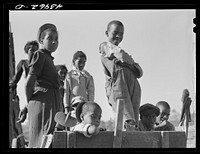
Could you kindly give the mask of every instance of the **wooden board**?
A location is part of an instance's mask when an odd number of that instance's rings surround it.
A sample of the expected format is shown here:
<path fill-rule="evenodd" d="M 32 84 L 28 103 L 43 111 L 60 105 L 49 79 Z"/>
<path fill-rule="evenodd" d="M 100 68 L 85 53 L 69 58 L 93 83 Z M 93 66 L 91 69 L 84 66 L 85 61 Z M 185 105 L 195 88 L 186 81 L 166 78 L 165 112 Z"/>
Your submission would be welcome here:
<path fill-rule="evenodd" d="M 122 143 L 121 148 L 186 148 L 186 143 L 185 132 L 183 131 L 176 131 L 172 132 L 165 131 L 167 132 L 155 131 L 138 131 L 136 132 L 122 132 Z M 101 132 L 97 135 L 90 138 L 85 137 L 84 135 L 77 132 L 63 131 L 55 131 L 52 146 L 54 148 L 113 148 L 114 134 L 114 132 L 112 131 Z"/>

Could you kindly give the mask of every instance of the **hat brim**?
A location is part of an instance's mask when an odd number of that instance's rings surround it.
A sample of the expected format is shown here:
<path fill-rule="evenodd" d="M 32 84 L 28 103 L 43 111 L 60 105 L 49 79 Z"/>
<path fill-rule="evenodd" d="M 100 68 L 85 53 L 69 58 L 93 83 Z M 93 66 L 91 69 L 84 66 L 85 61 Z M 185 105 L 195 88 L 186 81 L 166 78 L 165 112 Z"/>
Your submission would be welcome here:
<path fill-rule="evenodd" d="M 43 25 L 39 28 L 37 38 L 39 43 L 40 41 L 40 40 L 42 32 L 48 29 L 52 29 L 57 31 L 57 30 L 56 26 L 50 23 L 47 23 Z"/>
<path fill-rule="evenodd" d="M 76 110 L 76 118 L 78 122 L 81 122 L 82 121 L 80 117 L 80 115 L 82 112 L 82 106 L 87 102 L 83 101 L 85 102 L 80 102 L 77 107 Z"/>

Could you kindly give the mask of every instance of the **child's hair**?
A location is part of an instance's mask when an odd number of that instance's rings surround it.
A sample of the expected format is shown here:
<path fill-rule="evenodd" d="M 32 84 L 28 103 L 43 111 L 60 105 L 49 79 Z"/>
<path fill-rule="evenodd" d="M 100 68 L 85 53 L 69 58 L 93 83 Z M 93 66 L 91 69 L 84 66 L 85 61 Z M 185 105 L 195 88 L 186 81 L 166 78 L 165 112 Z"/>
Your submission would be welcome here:
<path fill-rule="evenodd" d="M 84 59 L 87 60 L 86 55 L 83 51 L 76 51 L 73 56 L 72 62 L 74 63 L 76 60 L 77 59 L 80 57 L 86 58 Z"/>
<path fill-rule="evenodd" d="M 66 70 L 67 73 L 68 71 L 68 70 L 66 66 L 64 65 L 56 65 L 56 71 L 58 72 L 60 70 Z"/>
<path fill-rule="evenodd" d="M 101 112 L 101 108 L 97 103 L 93 102 L 89 102 L 85 103 L 82 107 L 82 114 L 85 114 L 89 111 L 90 105 L 95 105 Z"/>
<path fill-rule="evenodd" d="M 170 109 L 170 105 L 165 101 L 160 101 L 155 105 L 157 106 L 162 105 L 166 108 Z"/>
<path fill-rule="evenodd" d="M 107 30 L 109 30 L 111 25 L 116 24 L 114 25 L 118 25 L 124 27 L 124 26 L 121 21 L 115 20 L 111 21 L 110 21 L 107 26 Z"/>
<path fill-rule="evenodd" d="M 38 44 L 37 40 L 32 40 L 34 41 L 29 41 L 25 44 L 24 49 L 25 53 L 28 53 L 28 51 L 31 45 L 33 46 L 37 46 L 38 49 L 39 47 L 39 42 Z"/>

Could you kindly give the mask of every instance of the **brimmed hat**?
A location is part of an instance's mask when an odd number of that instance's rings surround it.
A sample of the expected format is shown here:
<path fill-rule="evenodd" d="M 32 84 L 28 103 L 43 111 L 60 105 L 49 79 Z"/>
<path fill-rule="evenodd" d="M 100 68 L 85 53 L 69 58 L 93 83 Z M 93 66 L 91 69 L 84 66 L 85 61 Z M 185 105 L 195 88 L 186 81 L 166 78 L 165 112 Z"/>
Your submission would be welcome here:
<path fill-rule="evenodd" d="M 151 104 L 148 103 L 143 105 L 139 108 L 140 115 L 149 115 L 147 114 L 152 112 L 156 114 L 157 117 L 160 113 L 160 109 L 157 107 Z"/>
<path fill-rule="evenodd" d="M 80 96 L 75 96 L 77 97 L 73 97 L 71 101 L 71 105 L 72 107 L 76 107 L 80 102 L 84 102 L 85 101 L 84 97 Z"/>
<path fill-rule="evenodd" d="M 87 102 L 85 101 L 81 102 L 80 102 L 77 107 L 76 112 L 76 118 L 78 122 L 81 122 L 82 120 L 81 121 L 80 116 L 82 112 L 82 109 L 83 105 Z"/>
<path fill-rule="evenodd" d="M 57 30 L 56 26 L 50 23 L 47 23 L 43 25 L 39 28 L 37 38 L 38 42 L 40 42 L 40 40 L 42 32 L 48 29 L 52 29 L 57 31 Z"/>

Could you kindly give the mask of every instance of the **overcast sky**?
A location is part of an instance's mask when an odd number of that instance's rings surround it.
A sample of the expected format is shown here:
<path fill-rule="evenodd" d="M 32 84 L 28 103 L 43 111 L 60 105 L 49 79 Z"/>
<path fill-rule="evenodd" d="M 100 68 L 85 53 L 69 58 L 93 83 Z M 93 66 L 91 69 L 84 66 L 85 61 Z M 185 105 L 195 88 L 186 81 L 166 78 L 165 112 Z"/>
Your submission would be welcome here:
<path fill-rule="evenodd" d="M 195 63 L 195 53 L 196 47 L 195 36 L 193 32 L 193 19 L 196 13 L 195 10 L 190 9 L 184 10 L 163 10 L 115 10 L 110 11 L 102 10 L 93 11 L 89 10 L 77 10 L 35 11 L 28 10 L 12 11 L 9 12 L 9 20 L 11 23 L 11 29 L 14 39 L 14 48 L 16 65 L 22 59 L 28 58 L 23 49 L 27 41 L 36 40 L 38 28 L 45 23 L 52 23 L 56 25 L 59 33 L 59 47 L 53 55 L 55 64 L 65 64 L 70 71 L 72 56 L 76 50 L 81 50 L 87 54 L 87 60 L 85 68 L 93 77 L 95 85 L 95 101 L 101 105 L 103 111 L 102 116 L 102 120 L 109 120 L 112 115 L 111 107 L 108 105 L 104 87 L 105 83 L 105 77 L 100 59 L 99 50 L 99 44 L 107 40 L 105 33 L 108 22 L 112 20 L 120 20 L 124 25 L 125 29 L 124 38 L 120 45 L 125 51 L 132 55 L 133 59 L 142 67 L 144 74 L 139 80 L 142 91 L 141 105 L 145 103 L 151 103 L 155 105 L 158 101 L 164 100 L 168 102 L 173 110 L 174 107 L 178 112 L 181 112 L 182 103 L 181 98 L 183 90 L 188 89 L 191 95 L 193 101 L 191 107 L 191 112 L 195 112 L 195 100 L 196 94 L 195 90 L 196 86 L 195 78 L 196 72 Z M 26 103 L 24 87 L 25 83 L 23 76 L 18 84 L 17 92 L 20 98 L 20 107 L 22 108 Z"/>

